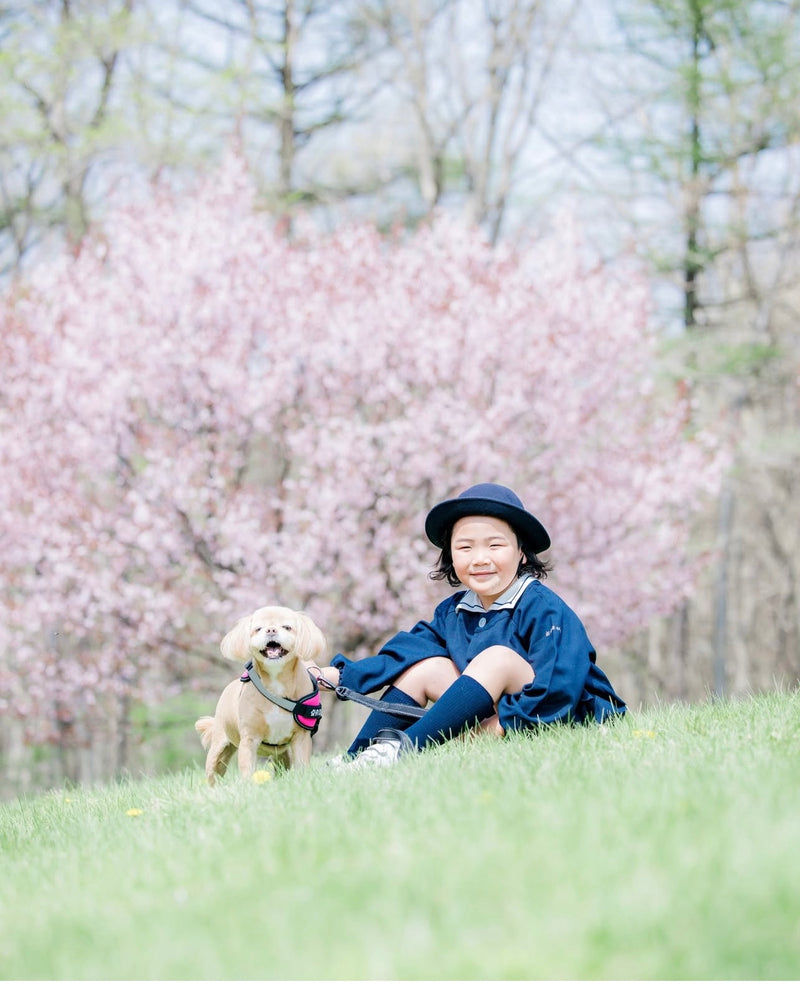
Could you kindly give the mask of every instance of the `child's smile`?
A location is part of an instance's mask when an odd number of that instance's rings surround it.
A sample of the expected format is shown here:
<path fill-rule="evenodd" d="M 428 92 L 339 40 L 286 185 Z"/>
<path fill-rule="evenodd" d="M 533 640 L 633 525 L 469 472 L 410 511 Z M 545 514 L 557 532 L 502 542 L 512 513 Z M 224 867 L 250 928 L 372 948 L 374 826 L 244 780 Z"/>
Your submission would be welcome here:
<path fill-rule="evenodd" d="M 505 521 L 489 516 L 467 516 L 458 520 L 453 527 L 451 553 L 456 574 L 463 585 L 474 591 L 486 610 L 515 581 L 522 556 L 514 530 Z"/>

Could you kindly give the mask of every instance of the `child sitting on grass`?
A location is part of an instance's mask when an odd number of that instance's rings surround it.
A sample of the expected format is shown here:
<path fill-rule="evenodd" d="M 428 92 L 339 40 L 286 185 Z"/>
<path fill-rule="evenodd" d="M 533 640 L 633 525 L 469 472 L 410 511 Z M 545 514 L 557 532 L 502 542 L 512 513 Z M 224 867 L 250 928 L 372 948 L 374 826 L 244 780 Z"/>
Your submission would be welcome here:
<path fill-rule="evenodd" d="M 430 622 L 419 621 L 410 631 L 397 633 L 377 654 L 354 662 L 338 653 L 321 673 L 326 681 L 366 695 L 388 685 L 381 701 L 420 710 L 432 703 L 417 720 L 377 710 L 371 713 L 345 755 L 333 762 L 345 768 L 392 765 L 406 752 L 441 743 L 477 726 L 497 734 L 559 722 L 602 721 L 627 709 L 595 661 L 595 652 L 579 618 L 560 597 L 541 583 L 550 567 L 537 556 L 551 546 L 548 533 L 510 488 L 483 482 L 436 506 L 427 514 L 425 534 L 442 551 L 432 577 L 465 588 L 439 603 Z"/>

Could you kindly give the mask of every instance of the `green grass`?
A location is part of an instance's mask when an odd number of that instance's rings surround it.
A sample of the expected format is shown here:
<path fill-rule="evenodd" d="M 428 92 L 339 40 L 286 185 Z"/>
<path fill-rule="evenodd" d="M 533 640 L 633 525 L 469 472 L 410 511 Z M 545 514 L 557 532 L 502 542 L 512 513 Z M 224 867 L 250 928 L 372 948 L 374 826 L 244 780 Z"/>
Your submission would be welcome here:
<path fill-rule="evenodd" d="M 456 741 L 386 769 L 335 775 L 317 758 L 305 773 L 285 773 L 260 786 L 229 775 L 214 791 L 206 787 L 199 764 L 191 772 L 94 788 L 68 789 L 0 805 L 0 978 L 29 980 L 489 980 L 796 980 L 800 974 L 800 694 L 795 691 L 697 707 L 665 706 L 630 715 L 610 728 L 556 728 L 535 736 Z"/>

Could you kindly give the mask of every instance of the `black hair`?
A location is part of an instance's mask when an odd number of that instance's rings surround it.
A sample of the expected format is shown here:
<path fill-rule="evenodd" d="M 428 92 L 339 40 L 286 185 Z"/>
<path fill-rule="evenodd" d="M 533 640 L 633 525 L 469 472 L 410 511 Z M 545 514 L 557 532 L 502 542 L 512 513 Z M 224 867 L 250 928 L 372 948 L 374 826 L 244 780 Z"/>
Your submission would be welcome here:
<path fill-rule="evenodd" d="M 456 574 L 452 559 L 451 544 L 452 532 L 455 522 L 443 532 L 443 546 L 435 568 L 427 575 L 433 580 L 446 580 L 453 587 L 461 586 L 461 582 Z M 547 573 L 552 570 L 552 563 L 540 559 L 535 552 L 527 548 L 512 525 L 519 547 L 523 554 L 517 570 L 517 578 L 527 573 L 541 580 L 546 579 Z"/>

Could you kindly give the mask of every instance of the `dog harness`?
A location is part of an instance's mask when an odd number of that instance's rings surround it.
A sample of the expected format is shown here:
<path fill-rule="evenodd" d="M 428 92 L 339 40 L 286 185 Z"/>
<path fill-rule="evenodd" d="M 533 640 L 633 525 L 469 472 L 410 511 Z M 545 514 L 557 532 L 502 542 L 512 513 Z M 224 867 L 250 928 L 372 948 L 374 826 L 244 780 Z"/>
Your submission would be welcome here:
<path fill-rule="evenodd" d="M 322 704 L 316 678 L 308 671 L 312 686 L 312 691 L 298 700 L 291 700 L 272 693 L 265 686 L 251 660 L 240 677 L 241 682 L 251 682 L 264 697 L 283 709 L 291 712 L 296 723 L 301 727 L 311 732 L 312 736 L 317 732 L 322 715 Z"/>

